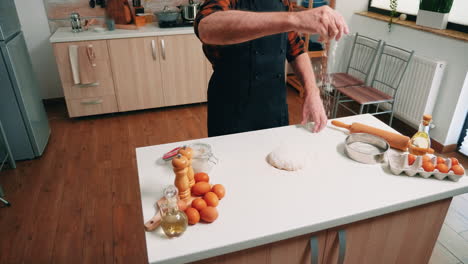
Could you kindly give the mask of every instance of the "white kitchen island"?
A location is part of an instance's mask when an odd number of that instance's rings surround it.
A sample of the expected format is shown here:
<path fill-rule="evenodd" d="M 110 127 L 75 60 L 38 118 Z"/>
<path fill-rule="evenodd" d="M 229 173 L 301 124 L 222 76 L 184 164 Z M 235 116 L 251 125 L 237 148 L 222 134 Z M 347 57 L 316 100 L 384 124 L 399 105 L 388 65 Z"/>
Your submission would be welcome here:
<path fill-rule="evenodd" d="M 167 239 L 160 229 L 145 235 L 149 263 L 183 263 L 207 259 L 199 263 L 229 263 L 230 258 L 247 263 L 260 263 L 267 260 L 271 263 L 287 263 L 280 259 L 287 257 L 288 263 L 310 263 L 309 238 L 318 238 L 319 263 L 337 263 L 339 252 L 343 255 L 345 263 L 371 263 L 371 255 L 385 263 L 403 263 L 402 257 L 414 261 L 428 260 L 452 197 L 468 192 L 468 177 L 463 177 L 457 182 L 418 177 L 398 176 L 391 174 L 386 164 L 369 165 L 356 162 L 348 158 L 344 152 L 345 131 L 329 125 L 322 133 L 314 134 L 299 126 L 291 126 L 245 133 L 140 148 L 136 149 L 143 215 L 142 224 L 156 213 L 153 205 L 162 195 L 163 188 L 175 181 L 170 163 L 161 162 L 162 155 L 175 147 L 196 142 L 210 143 L 219 162 L 210 174 L 212 184 L 220 183 L 226 187 L 226 196 L 218 205 L 219 217 L 213 224 L 200 223 L 190 227 L 180 238 Z M 292 144 L 308 155 L 308 165 L 300 171 L 288 172 L 275 169 L 266 162 L 266 156 L 274 149 L 283 144 Z M 358 122 L 392 131 L 390 127 L 370 115 L 362 115 L 337 119 L 346 123 Z M 341 240 L 335 239 L 339 230 L 345 235 Z M 403 244 L 409 242 L 411 255 L 404 252 L 408 247 Z M 299 254 L 298 261 L 292 259 Z"/>

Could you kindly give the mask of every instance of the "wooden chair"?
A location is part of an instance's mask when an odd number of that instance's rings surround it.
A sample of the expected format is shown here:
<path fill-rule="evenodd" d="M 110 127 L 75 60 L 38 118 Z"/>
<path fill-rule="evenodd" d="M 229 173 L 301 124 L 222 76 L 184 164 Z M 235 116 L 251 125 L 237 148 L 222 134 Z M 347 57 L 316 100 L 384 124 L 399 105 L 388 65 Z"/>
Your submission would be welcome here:
<path fill-rule="evenodd" d="M 366 84 L 369 78 L 371 69 L 377 56 L 382 41 L 373 39 L 356 33 L 351 50 L 351 54 L 346 67 L 346 72 L 333 73 L 328 76 L 329 82 L 333 88 L 341 88 Z"/>
<path fill-rule="evenodd" d="M 363 85 L 359 86 L 344 87 L 336 88 L 337 94 L 334 107 L 333 116 L 335 118 L 338 110 L 339 104 L 350 111 L 355 114 L 361 114 L 364 112 L 364 107 L 367 106 L 367 112 L 369 112 L 369 105 L 376 105 L 375 112 L 370 114 L 374 115 L 390 113 L 390 118 L 389 125 L 391 126 L 393 118 L 393 111 L 396 95 L 402 79 L 413 56 L 414 51 L 410 51 L 384 43 L 380 54 L 378 58 L 372 81 L 370 86 Z M 354 111 L 342 103 L 350 102 L 351 101 L 357 102 L 360 106 L 359 113 L 354 112 Z M 381 103 L 389 103 L 389 110 L 379 111 L 379 107 Z"/>

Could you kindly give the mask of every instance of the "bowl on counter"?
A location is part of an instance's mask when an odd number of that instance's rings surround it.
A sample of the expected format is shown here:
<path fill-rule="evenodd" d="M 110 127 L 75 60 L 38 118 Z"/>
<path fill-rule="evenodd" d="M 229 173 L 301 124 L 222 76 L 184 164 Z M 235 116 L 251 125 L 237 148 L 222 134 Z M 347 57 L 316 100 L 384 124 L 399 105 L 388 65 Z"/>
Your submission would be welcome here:
<path fill-rule="evenodd" d="M 166 23 L 175 23 L 178 19 L 180 15 L 181 14 L 179 9 L 177 8 L 173 8 L 166 6 L 163 9 L 163 10 L 156 12 L 154 12 L 155 16 L 157 17 L 159 22 Z"/>
<path fill-rule="evenodd" d="M 353 133 L 348 136 L 345 141 L 345 149 L 348 156 L 352 159 L 359 162 L 367 164 L 374 164 L 379 163 L 383 161 L 386 153 L 390 147 L 387 141 L 380 137 L 373 135 L 365 133 Z"/>

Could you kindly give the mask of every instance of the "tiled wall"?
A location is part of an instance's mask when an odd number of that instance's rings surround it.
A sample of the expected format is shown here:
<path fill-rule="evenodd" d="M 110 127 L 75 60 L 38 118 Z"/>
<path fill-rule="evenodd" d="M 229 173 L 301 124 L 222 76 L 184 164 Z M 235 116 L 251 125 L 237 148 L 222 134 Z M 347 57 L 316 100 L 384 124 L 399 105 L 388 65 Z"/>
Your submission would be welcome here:
<path fill-rule="evenodd" d="M 97 5 L 94 9 L 89 7 L 89 0 L 43 0 L 50 26 L 51 32 L 53 32 L 59 27 L 70 26 L 69 17 L 72 12 L 77 12 L 84 18 L 98 18 L 99 21 L 103 22 L 106 10 Z M 183 4 L 187 4 L 189 0 L 143 0 L 141 1 L 145 8 L 145 12 L 152 12 L 160 10 L 167 5 L 172 7 Z"/>

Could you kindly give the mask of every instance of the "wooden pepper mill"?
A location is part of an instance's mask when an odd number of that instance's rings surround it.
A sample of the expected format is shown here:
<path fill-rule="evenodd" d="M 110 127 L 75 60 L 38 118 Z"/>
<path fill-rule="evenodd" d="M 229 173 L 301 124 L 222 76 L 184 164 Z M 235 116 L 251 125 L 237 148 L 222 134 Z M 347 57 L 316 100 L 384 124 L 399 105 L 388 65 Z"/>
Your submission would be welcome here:
<path fill-rule="evenodd" d="M 185 146 L 178 150 L 179 154 L 180 154 L 187 158 L 188 162 L 188 165 L 187 169 L 188 169 L 187 175 L 189 182 L 190 189 L 195 183 L 194 176 L 194 171 L 192 165 L 193 150 L 189 147 Z"/>
<path fill-rule="evenodd" d="M 174 168 L 173 170 L 174 170 L 176 176 L 174 184 L 177 188 L 179 192 L 179 198 L 182 200 L 186 200 L 191 197 L 190 187 L 189 182 L 187 175 L 188 169 L 188 162 L 187 158 L 179 154 L 172 160 L 172 164 Z"/>

